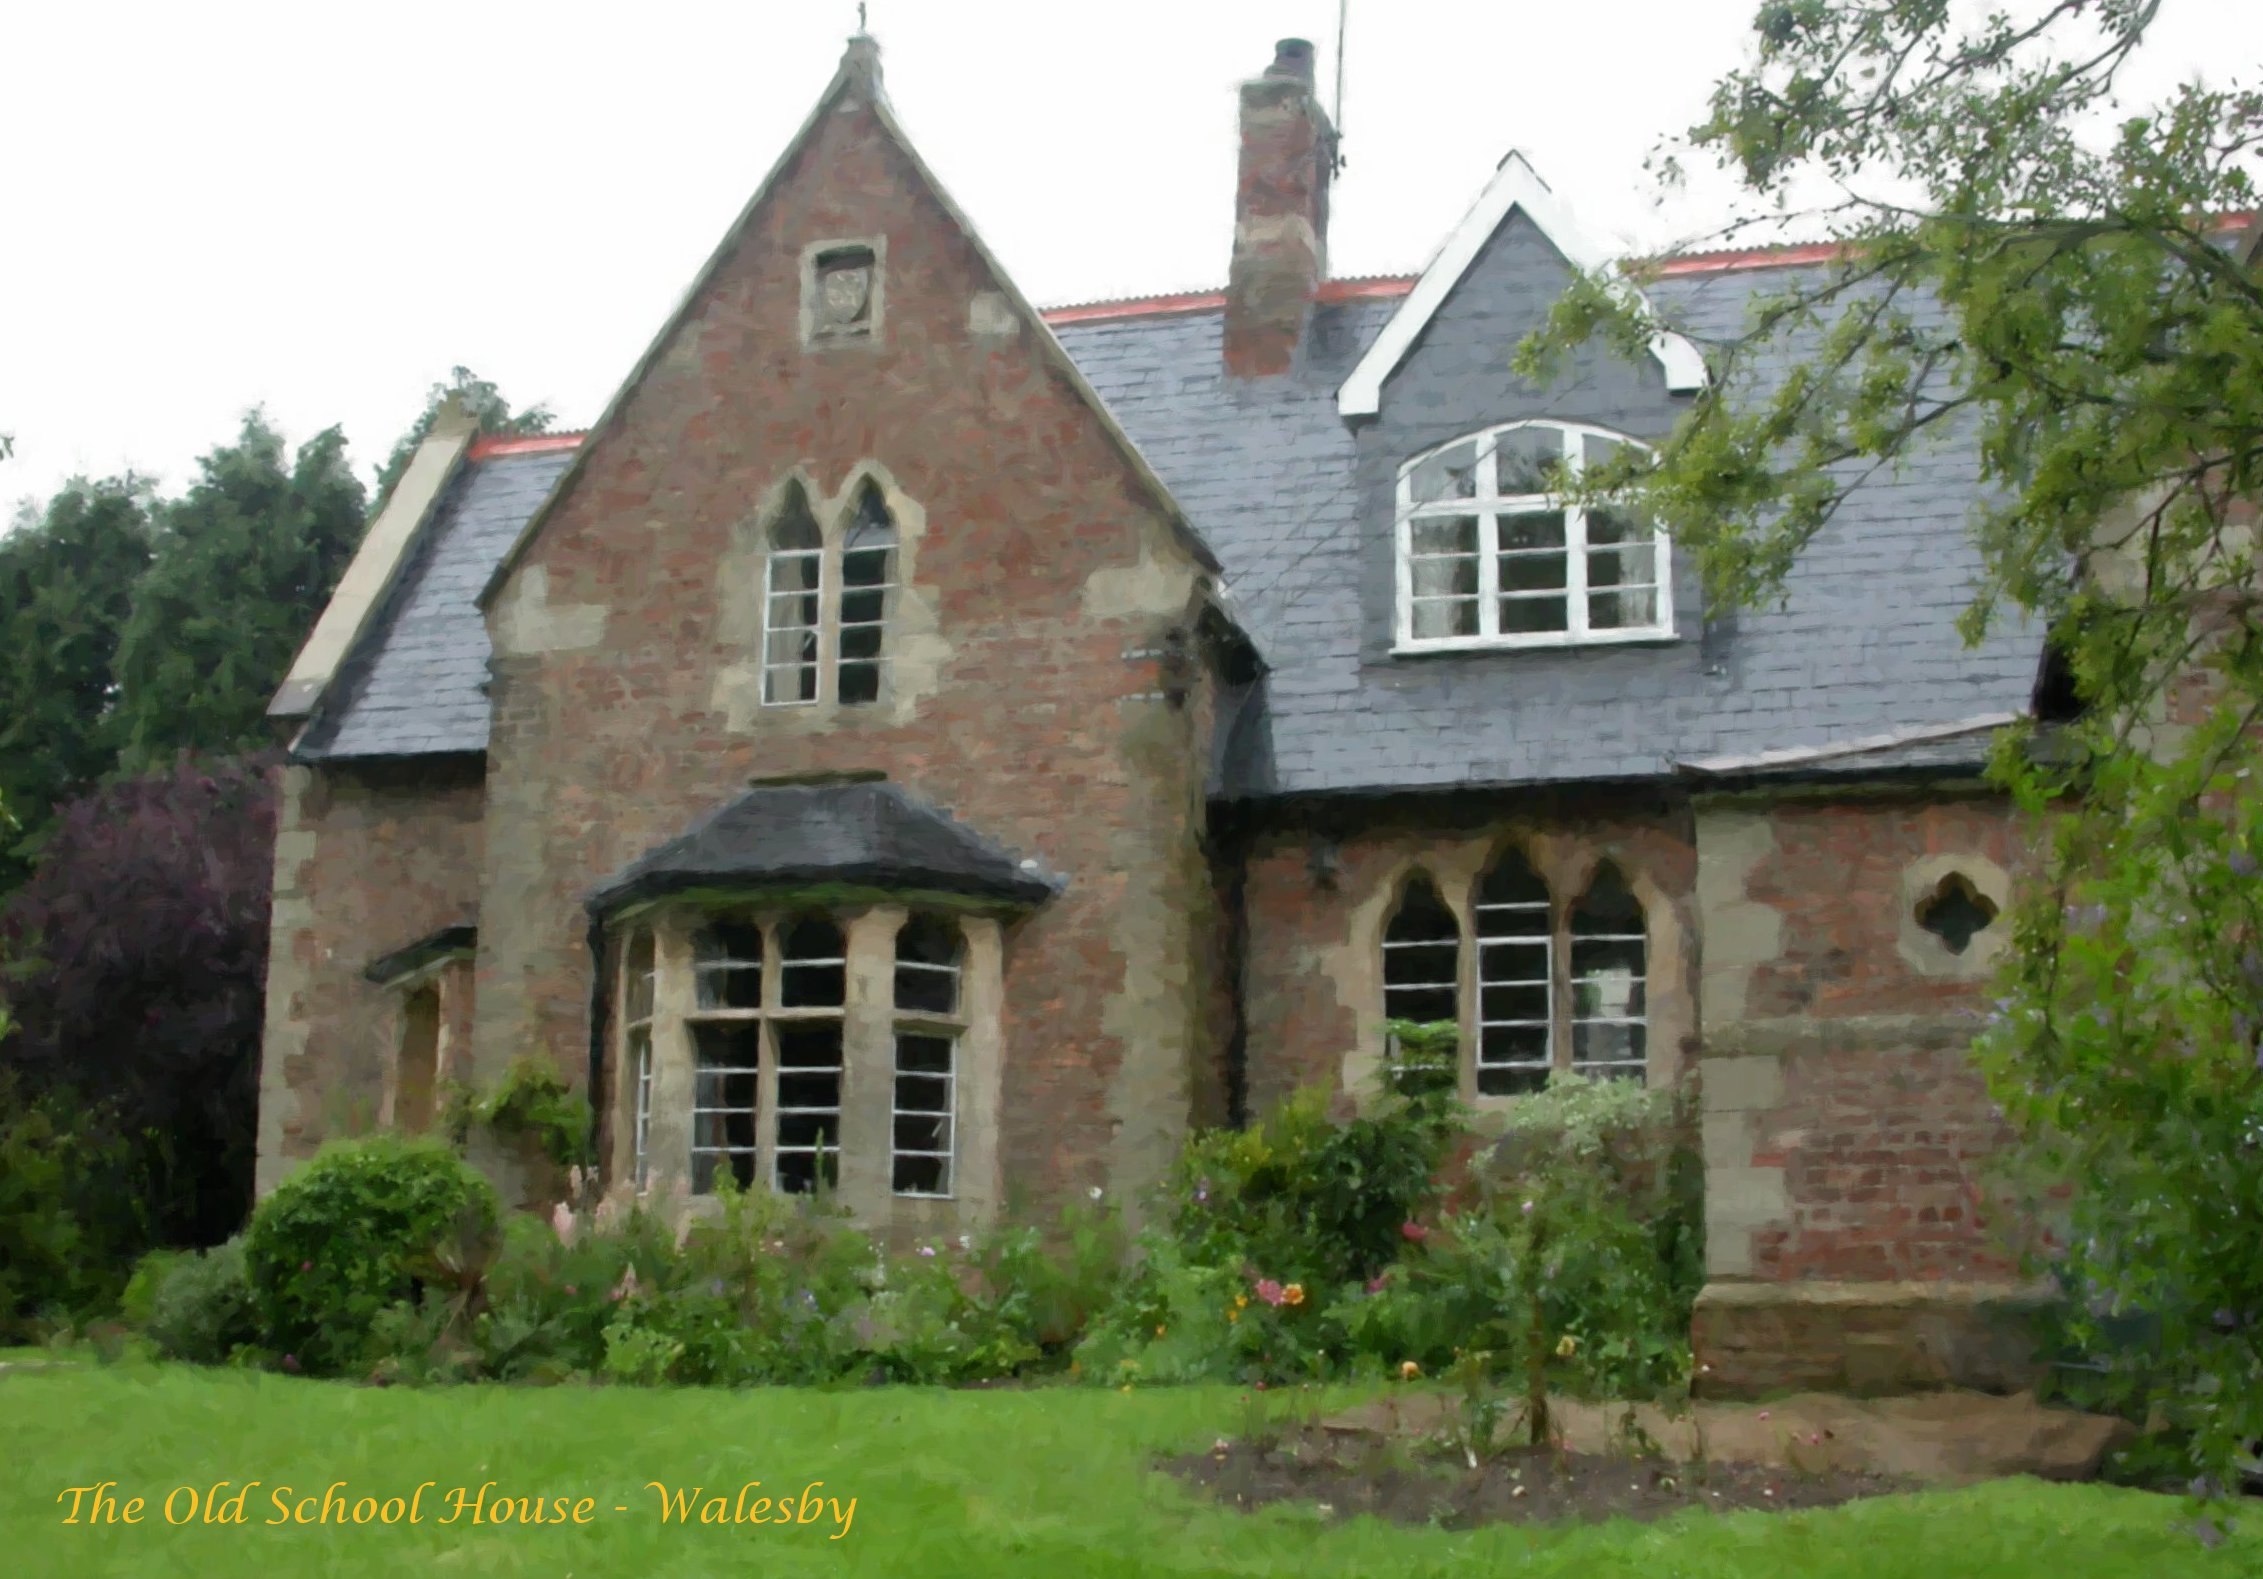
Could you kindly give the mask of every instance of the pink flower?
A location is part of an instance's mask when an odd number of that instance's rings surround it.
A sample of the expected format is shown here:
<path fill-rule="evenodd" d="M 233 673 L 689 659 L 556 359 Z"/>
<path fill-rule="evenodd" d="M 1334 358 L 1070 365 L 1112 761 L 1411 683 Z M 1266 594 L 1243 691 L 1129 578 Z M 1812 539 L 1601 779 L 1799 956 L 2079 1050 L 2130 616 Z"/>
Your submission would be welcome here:
<path fill-rule="evenodd" d="M 300 1364 L 293 1354 L 286 1353 L 281 1358 L 281 1366 L 287 1373 L 298 1374 L 301 1368 Z"/>
<path fill-rule="evenodd" d="M 304 1272 L 311 1271 L 313 1267 L 313 1263 L 310 1259 L 302 1262 L 300 1271 Z"/>
<path fill-rule="evenodd" d="M 933 1258 L 937 1253 L 933 1245 L 924 1245 L 919 1247 L 917 1254 L 924 1258 Z"/>
<path fill-rule="evenodd" d="M 1770 1418 L 1770 1412 L 1766 1410 L 1761 1410 L 1757 1416 L 1757 1420 L 1765 1421 Z"/>
<path fill-rule="evenodd" d="M 1265 1278 L 1258 1281 L 1255 1287 L 1256 1296 L 1269 1306 L 1279 1307 L 1286 1300 L 1286 1293 L 1282 1284 L 1270 1278 Z"/>
<path fill-rule="evenodd" d="M 1424 1243 L 1430 1236 L 1431 1230 L 1420 1223 L 1410 1221 L 1403 1223 L 1400 1231 L 1403 1238 L 1414 1243 Z"/>
<path fill-rule="evenodd" d="M 570 1284 L 564 1285 L 564 1293 L 570 1297 L 578 1295 L 578 1289 L 576 1285 Z"/>
<path fill-rule="evenodd" d="M 1389 1273 L 1386 1271 L 1369 1280 L 1365 1285 L 1366 1291 L 1369 1295 L 1378 1294 L 1384 1290 L 1389 1280 Z"/>
<path fill-rule="evenodd" d="M 563 1200 L 556 1204 L 552 1216 L 552 1224 L 555 1234 L 561 1245 L 570 1247 L 574 1241 L 577 1229 L 576 1217 L 571 1207 Z"/>

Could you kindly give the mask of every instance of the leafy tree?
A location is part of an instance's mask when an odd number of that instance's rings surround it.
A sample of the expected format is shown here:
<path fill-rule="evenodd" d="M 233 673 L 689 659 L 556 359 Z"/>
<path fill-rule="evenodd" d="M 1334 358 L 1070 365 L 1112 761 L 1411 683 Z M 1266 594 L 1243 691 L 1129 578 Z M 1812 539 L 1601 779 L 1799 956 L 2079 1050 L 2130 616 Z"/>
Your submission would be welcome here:
<path fill-rule="evenodd" d="M 443 404 L 453 396 L 486 434 L 526 435 L 548 432 L 556 418 L 548 406 L 540 404 L 515 412 L 496 384 L 479 377 L 466 367 L 454 367 L 447 381 L 431 385 L 424 410 L 396 444 L 378 474 L 376 495 L 381 503 L 389 494 L 417 448 L 428 433 Z"/>
<path fill-rule="evenodd" d="M 21 816 L 22 830 L 0 822 L 0 893 L 20 881 L 58 803 L 90 786 L 114 761 L 117 737 L 113 701 L 113 668 L 123 628 L 150 556 L 149 493 L 145 481 L 129 476 L 95 482 L 74 480 L 54 496 L 42 514 L 25 517 L 0 540 L 0 649 L 9 656 L 0 670 L 0 797 Z"/>
<path fill-rule="evenodd" d="M 130 771 L 146 770 L 184 749 L 254 750 L 269 739 L 264 709 L 360 541 L 367 499 L 345 456 L 345 439 L 337 427 L 320 432 L 291 455 L 261 412 L 249 412 L 237 440 L 204 456 L 199 477 L 183 498 L 160 508 L 154 561 L 138 589 L 117 655 L 120 764 Z"/>
<path fill-rule="evenodd" d="M 185 757 L 160 776 L 111 783 L 65 806 L 33 877 L 0 908 L 0 958 L 9 961 L 8 1000 L 16 1031 L 0 1043 L 0 1082 L 15 1080 L 27 1100 L 91 1115 L 140 1153 L 150 1230 L 164 1243 L 215 1243 L 239 1224 L 250 1204 L 272 863 L 274 800 L 267 761 L 201 764 Z"/>
<path fill-rule="evenodd" d="M 1947 436 L 1978 454 L 1984 484 L 1972 517 L 1986 576 L 1965 623 L 1971 639 L 2011 608 L 2046 624 L 2082 709 L 2043 752 L 2011 741 L 1997 771 L 2052 834 L 2016 926 L 2010 989 L 1981 1051 L 1995 1092 L 2039 1161 L 2077 1181 L 2067 1255 L 2083 1322 L 2134 1310 L 2153 1321 L 2156 1397 L 2195 1434 L 2198 1467 L 2220 1476 L 2240 1442 L 2263 1436 L 2263 1054 L 2263 810 L 2257 803 L 2263 660 L 2254 500 L 2263 475 L 2263 294 L 2252 247 L 2224 217 L 2253 207 L 2263 94 L 2190 80 L 2148 108 L 2121 107 L 2120 80 L 2154 19 L 2158 0 L 2037 0 L 1995 16 L 1925 0 L 1765 0 L 1750 63 L 1720 83 L 1690 149 L 1727 170 L 1748 200 L 1735 228 L 1792 219 L 1803 238 L 1840 242 L 1836 263 L 1784 273 L 1739 335 L 1708 347 L 1717 374 L 1646 477 L 1607 468 L 1587 485 L 1633 487 L 1702 565 L 1710 595 L 1724 603 L 1774 599 L 1787 569 L 1863 476 L 1917 459 Z M 1545 375 L 1569 347 L 1597 334 L 1633 354 L 1662 322 L 1599 277 L 1581 282 L 1518 358 L 1527 375 Z"/>

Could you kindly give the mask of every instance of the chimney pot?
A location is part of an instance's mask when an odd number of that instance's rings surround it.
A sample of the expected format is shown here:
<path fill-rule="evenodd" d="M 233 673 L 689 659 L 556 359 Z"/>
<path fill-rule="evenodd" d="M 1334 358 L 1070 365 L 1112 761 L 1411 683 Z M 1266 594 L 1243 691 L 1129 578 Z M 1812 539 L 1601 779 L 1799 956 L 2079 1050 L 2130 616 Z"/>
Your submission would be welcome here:
<path fill-rule="evenodd" d="M 1310 86 L 1315 80 L 1314 47 L 1310 41 L 1298 38 L 1287 38 L 1276 42 L 1276 58 L 1266 72 L 1266 76 L 1294 78 Z"/>

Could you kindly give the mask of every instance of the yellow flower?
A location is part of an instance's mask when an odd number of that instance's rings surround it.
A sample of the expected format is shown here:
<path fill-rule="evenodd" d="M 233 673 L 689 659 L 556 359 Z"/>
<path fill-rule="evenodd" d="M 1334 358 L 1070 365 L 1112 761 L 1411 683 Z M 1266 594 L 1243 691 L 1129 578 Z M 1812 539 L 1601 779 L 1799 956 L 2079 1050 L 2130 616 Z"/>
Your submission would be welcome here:
<path fill-rule="evenodd" d="M 1123 1393 L 1128 1394 L 1134 1390 L 1130 1384 L 1124 1384 L 1119 1390 Z"/>
<path fill-rule="evenodd" d="M 1401 1379 L 1410 1380 L 1420 1377 L 1422 1373 L 1419 1363 L 1410 1359 L 1403 1362 L 1400 1368 Z"/>
<path fill-rule="evenodd" d="M 1285 1303 L 1292 1305 L 1301 1305 L 1304 1301 L 1305 1293 L 1300 1283 L 1290 1283 L 1282 1290 Z"/>
<path fill-rule="evenodd" d="M 1241 1312 L 1239 1308 L 1228 1310 L 1227 1315 L 1229 1323 L 1238 1323 Z"/>
<path fill-rule="evenodd" d="M 1561 1339 L 1556 1347 L 1556 1355 L 1560 1358 L 1570 1358 L 1577 1351 L 1578 1341 L 1574 1335 L 1567 1333 Z"/>
<path fill-rule="evenodd" d="M 1237 1311 L 1247 1306 L 1248 1300 L 1246 1294 L 1237 1294 L 1234 1301 L 1234 1306 Z"/>
<path fill-rule="evenodd" d="M 1164 1336 L 1166 1332 L 1166 1327 L 1160 1323 L 1155 1329 L 1155 1335 L 1160 1338 Z"/>

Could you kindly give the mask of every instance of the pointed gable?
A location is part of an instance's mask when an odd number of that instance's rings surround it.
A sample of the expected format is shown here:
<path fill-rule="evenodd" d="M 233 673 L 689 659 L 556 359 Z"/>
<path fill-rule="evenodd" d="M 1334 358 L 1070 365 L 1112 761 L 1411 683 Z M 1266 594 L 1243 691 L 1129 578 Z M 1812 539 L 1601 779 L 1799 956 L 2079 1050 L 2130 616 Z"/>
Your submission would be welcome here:
<path fill-rule="evenodd" d="M 1502 161 L 1489 185 L 1421 274 L 1414 287 L 1339 390 L 1338 410 L 1345 419 L 1372 417 L 1379 411 L 1383 387 L 1485 248 L 1513 215 L 1521 214 L 1574 267 L 1591 274 L 1611 267 L 1612 254 L 1581 231 L 1570 213 L 1519 152 L 1512 150 Z M 1655 335 L 1650 346 L 1672 393 L 1690 393 L 1704 386 L 1707 375 L 1701 355 L 1690 341 L 1678 334 Z"/>
<path fill-rule="evenodd" d="M 613 396 L 570 466 L 500 560 L 478 597 L 481 607 L 490 606 L 562 503 L 578 486 L 656 369 L 673 353 L 680 353 L 697 317 L 721 288 L 745 248 L 765 241 L 763 222 L 784 187 L 811 162 L 838 145 L 838 119 L 866 118 L 973 254 L 992 289 L 976 293 L 966 308 L 965 327 L 970 335 L 1004 342 L 1026 335 L 1051 373 L 1070 386 L 1117 449 L 1131 485 L 1163 515 L 1178 543 L 1204 573 L 1216 574 L 1220 564 L 1146 459 L 920 157 L 898 122 L 882 88 L 877 43 L 862 34 L 852 39 L 837 72 L 804 123 L 691 283 L 679 304 Z M 873 248 L 875 239 L 842 237 L 837 246 L 822 237 L 803 249 L 804 297 L 838 297 L 857 288 L 849 277 L 859 260 L 866 266 L 865 287 L 875 293 L 858 308 L 874 341 L 885 335 L 889 264 L 883 238 L 870 258 L 858 260 L 859 248 Z M 813 301 L 804 300 L 800 346 L 736 345 L 729 353 L 775 358 L 814 347 Z M 853 186 L 836 206 L 847 211 L 857 205 Z M 852 266 L 829 272 L 827 264 L 837 257 Z"/>

